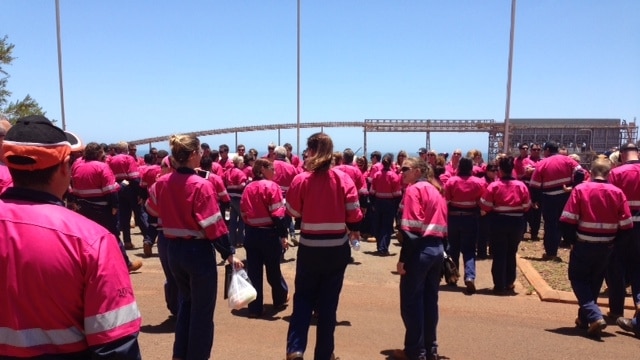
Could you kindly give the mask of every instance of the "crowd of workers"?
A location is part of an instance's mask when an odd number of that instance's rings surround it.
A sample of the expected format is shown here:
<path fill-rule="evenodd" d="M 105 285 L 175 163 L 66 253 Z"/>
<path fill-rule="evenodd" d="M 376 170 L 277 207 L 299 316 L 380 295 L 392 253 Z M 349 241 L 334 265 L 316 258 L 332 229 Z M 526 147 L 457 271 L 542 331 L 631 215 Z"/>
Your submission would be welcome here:
<path fill-rule="evenodd" d="M 501 155 L 486 164 L 478 150 L 454 150 L 451 156 L 421 147 L 418 157 L 408 157 L 406 151 L 358 157 L 349 149 L 334 153 L 332 139 L 322 132 L 309 136 L 302 160 L 292 153 L 292 146 L 269 144 L 265 155 L 239 144 L 232 159 L 226 144 L 215 150 L 192 135 L 173 135 L 169 141 L 170 153 L 153 148 L 142 158 L 133 144 L 83 144 L 77 136 L 60 130 L 42 116 L 30 116 L 0 127 L 0 139 L 4 138 L 0 168 L 0 232 L 7 235 L 0 245 L 0 259 L 11 265 L 0 269 L 1 289 L 7 292 L 0 305 L 13 310 L 0 315 L 0 327 L 9 329 L 7 340 L 0 340 L 0 355 L 12 358 L 47 355 L 51 358 L 81 358 L 109 353 L 123 359 L 141 358 L 137 342 L 140 317 L 127 273 L 141 269 L 141 260 L 130 261 L 125 250 L 134 248 L 131 239 L 131 216 L 143 236 L 143 255 L 151 256 L 155 243 L 166 278 L 165 297 L 167 308 L 176 319 L 173 359 L 205 359 L 210 356 L 214 332 L 213 316 L 217 294 L 216 252 L 236 269 L 244 267 L 259 296 L 247 306 L 251 319 L 264 315 L 263 270 L 270 285 L 274 309 L 283 310 L 292 299 L 279 262 L 289 246 L 298 246 L 292 316 L 287 335 L 287 360 L 303 360 L 311 317 L 318 316 L 314 359 L 334 359 L 334 335 L 339 297 L 353 241 L 375 238 L 378 256 L 387 256 L 394 232 L 402 246 L 398 261 L 401 315 L 406 331 L 403 349 L 394 352 L 395 359 L 437 359 L 438 294 L 445 250 L 462 272 L 466 293 L 475 294 L 476 260 L 492 257 L 493 293 L 503 295 L 514 292 L 517 247 L 528 230 L 532 241 L 539 241 L 540 225 L 544 224 L 544 260 L 561 261 L 557 254 L 559 246 L 570 245 L 569 278 L 579 303 L 577 326 L 586 329 L 589 336 L 599 336 L 607 324 L 595 301 L 605 278 L 609 289 L 609 315 L 621 328 L 640 336 L 640 310 L 630 319 L 622 317 L 627 284 L 631 285 L 635 305 L 640 306 L 640 166 L 637 144 L 625 144 L 610 158 L 597 158 L 589 173 L 551 141 L 544 144 L 520 144 L 518 156 Z M 51 287 L 50 274 L 72 279 L 38 308 L 18 299 L 29 298 Z M 50 307 L 62 308 L 58 318 L 39 316 Z M 246 248 L 246 265 L 233 254 L 239 246 Z M 34 236 L 46 242 L 31 252 Z M 38 261 L 43 245 L 49 261 Z M 116 252 L 124 261 L 109 261 Z M 15 256 L 18 252 L 31 254 L 26 258 Z"/>

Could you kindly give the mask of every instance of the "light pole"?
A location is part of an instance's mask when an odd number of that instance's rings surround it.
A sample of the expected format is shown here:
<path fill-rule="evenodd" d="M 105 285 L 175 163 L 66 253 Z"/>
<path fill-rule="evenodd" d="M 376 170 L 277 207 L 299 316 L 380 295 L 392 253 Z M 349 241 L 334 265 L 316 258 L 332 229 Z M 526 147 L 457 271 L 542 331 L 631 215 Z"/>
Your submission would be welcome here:
<path fill-rule="evenodd" d="M 297 134 L 297 146 L 296 148 L 297 156 L 300 156 L 300 21 L 300 14 L 301 0 L 297 0 L 297 124 L 296 128 Z"/>
<path fill-rule="evenodd" d="M 511 7 L 511 17 L 510 36 L 509 49 L 508 68 L 507 91 L 505 111 L 505 121 L 504 146 L 504 153 L 509 154 L 510 142 L 509 136 L 510 130 L 510 110 L 511 90 L 512 74 L 513 52 L 514 45 L 515 27 L 516 4 L 516 0 L 512 0 Z"/>
<path fill-rule="evenodd" d="M 59 0 L 55 0 L 56 16 L 56 24 L 57 46 L 58 67 L 59 77 L 59 88 L 60 92 L 61 112 L 62 129 L 66 131 L 66 121 L 65 116 L 64 97 L 63 85 L 62 64 L 62 49 L 61 51 L 60 21 Z"/>

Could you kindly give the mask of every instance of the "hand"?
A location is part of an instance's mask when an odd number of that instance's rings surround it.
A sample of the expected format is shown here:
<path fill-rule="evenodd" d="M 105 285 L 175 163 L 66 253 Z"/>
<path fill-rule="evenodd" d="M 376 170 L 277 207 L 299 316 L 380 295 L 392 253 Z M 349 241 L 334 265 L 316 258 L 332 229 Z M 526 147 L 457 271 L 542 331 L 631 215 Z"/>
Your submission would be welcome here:
<path fill-rule="evenodd" d="M 486 211 L 482 210 L 480 212 L 481 216 L 484 216 L 488 213 Z"/>
<path fill-rule="evenodd" d="M 282 237 L 280 238 L 281 242 L 281 245 L 282 247 L 285 251 L 288 250 L 289 246 L 289 244 L 287 240 L 287 237 Z"/>
<path fill-rule="evenodd" d="M 233 255 L 233 254 L 229 256 L 227 260 L 230 263 L 228 264 L 232 264 L 233 268 L 237 270 L 240 269 L 244 268 L 244 263 L 238 259 Z"/>
<path fill-rule="evenodd" d="M 400 275 L 404 275 L 406 274 L 406 270 L 404 268 L 404 263 L 402 262 L 398 262 L 397 265 L 397 273 Z"/>
<path fill-rule="evenodd" d="M 348 236 L 349 240 L 360 240 L 360 232 L 358 231 L 351 231 Z"/>
<path fill-rule="evenodd" d="M 114 215 L 115 216 L 117 214 L 118 210 L 117 208 L 112 208 L 111 212 L 113 216 Z"/>

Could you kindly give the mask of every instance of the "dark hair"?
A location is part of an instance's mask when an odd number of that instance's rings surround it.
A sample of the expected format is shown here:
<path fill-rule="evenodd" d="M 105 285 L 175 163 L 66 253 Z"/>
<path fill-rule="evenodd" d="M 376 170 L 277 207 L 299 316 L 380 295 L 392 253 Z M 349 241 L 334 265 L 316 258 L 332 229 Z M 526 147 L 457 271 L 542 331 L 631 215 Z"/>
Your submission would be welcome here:
<path fill-rule="evenodd" d="M 243 156 L 244 163 L 247 165 L 250 165 L 250 162 L 255 160 L 255 158 L 252 154 L 248 153 L 244 153 L 246 154 Z"/>
<path fill-rule="evenodd" d="M 103 150 L 100 144 L 99 144 L 95 142 L 89 142 L 85 147 L 83 155 L 84 160 L 87 161 L 101 160 L 100 152 L 104 151 Z"/>
<path fill-rule="evenodd" d="M 390 153 L 386 153 L 382 158 L 381 162 L 384 170 L 390 170 L 392 165 L 394 156 Z"/>
<path fill-rule="evenodd" d="M 254 180 L 256 180 L 263 179 L 262 170 L 263 168 L 267 168 L 274 165 L 268 160 L 266 159 L 256 159 L 252 168 L 252 171 Z"/>
<path fill-rule="evenodd" d="M 382 156 L 381 152 L 377 151 L 373 151 L 375 152 L 372 152 L 370 157 L 371 159 L 375 158 L 379 161 L 380 161 Z"/>
<path fill-rule="evenodd" d="M 219 146 L 219 151 L 221 152 L 225 151 L 223 152 L 228 152 L 229 150 L 229 149 L 228 145 L 224 144 L 223 144 Z"/>
<path fill-rule="evenodd" d="M 289 151 L 292 151 L 292 145 L 290 143 L 286 143 L 282 146 Z"/>
<path fill-rule="evenodd" d="M 13 168 L 9 167 L 9 171 L 11 175 L 14 184 L 19 187 L 30 187 L 42 185 L 51 183 L 53 176 L 58 170 L 62 163 L 59 164 L 46 168 L 38 170 L 28 171 L 30 170 L 20 170 Z"/>
<path fill-rule="evenodd" d="M 217 150 L 211 150 L 209 154 L 209 157 L 211 157 L 212 161 L 218 161 L 219 157 L 219 151 Z"/>
<path fill-rule="evenodd" d="M 199 165 L 201 169 L 207 171 L 211 171 L 212 167 L 213 160 L 208 156 L 202 156 Z"/>
<path fill-rule="evenodd" d="M 344 163 L 348 164 L 352 164 L 354 159 L 355 154 L 354 153 L 350 148 L 348 148 L 343 151 L 343 159 Z"/>
<path fill-rule="evenodd" d="M 472 175 L 473 163 L 472 159 L 465 157 L 464 157 L 459 160 L 458 167 L 458 175 L 461 176 L 470 176 Z"/>
<path fill-rule="evenodd" d="M 205 143 L 202 143 L 200 146 L 202 150 L 210 149 L 210 148 L 209 144 Z"/>
<path fill-rule="evenodd" d="M 168 151 L 164 150 L 158 150 L 157 154 L 157 158 L 160 159 L 161 159 L 169 155 Z"/>
<path fill-rule="evenodd" d="M 559 149 L 558 144 L 554 141 L 549 141 L 545 143 L 542 149 L 544 150 L 548 150 L 553 154 L 558 153 Z"/>
<path fill-rule="evenodd" d="M 514 166 L 514 157 L 512 156 L 505 156 L 507 157 L 503 157 L 498 160 L 498 166 L 504 176 L 511 176 Z"/>
<path fill-rule="evenodd" d="M 153 164 L 154 160 L 156 157 L 155 155 L 151 153 L 148 153 L 143 156 L 145 164 Z"/>

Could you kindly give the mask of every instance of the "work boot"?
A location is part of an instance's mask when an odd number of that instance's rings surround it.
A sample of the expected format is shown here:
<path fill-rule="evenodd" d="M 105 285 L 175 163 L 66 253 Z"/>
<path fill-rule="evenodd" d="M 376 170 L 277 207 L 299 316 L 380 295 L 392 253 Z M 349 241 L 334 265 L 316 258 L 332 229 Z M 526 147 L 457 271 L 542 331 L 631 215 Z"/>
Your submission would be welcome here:
<path fill-rule="evenodd" d="M 145 257 L 147 257 L 147 258 L 152 256 L 152 248 L 153 244 L 146 242 L 144 242 L 143 245 L 143 252 Z"/>
<path fill-rule="evenodd" d="M 616 321 L 617 325 L 622 329 L 629 332 L 633 332 L 636 337 L 640 337 L 640 331 L 637 330 L 633 325 L 632 319 L 625 318 L 623 317 L 619 317 Z"/>
<path fill-rule="evenodd" d="M 143 265 L 142 261 L 140 260 L 135 260 L 129 264 L 128 267 L 129 272 L 133 272 L 139 270 Z"/>
<path fill-rule="evenodd" d="M 601 318 L 591 323 L 590 322 L 587 332 L 588 335 L 594 337 L 600 337 L 602 332 L 606 327 L 607 325 L 606 321 Z"/>
<path fill-rule="evenodd" d="M 303 353 L 298 351 L 299 352 L 295 352 L 287 354 L 286 359 L 287 360 L 303 360 Z"/>

